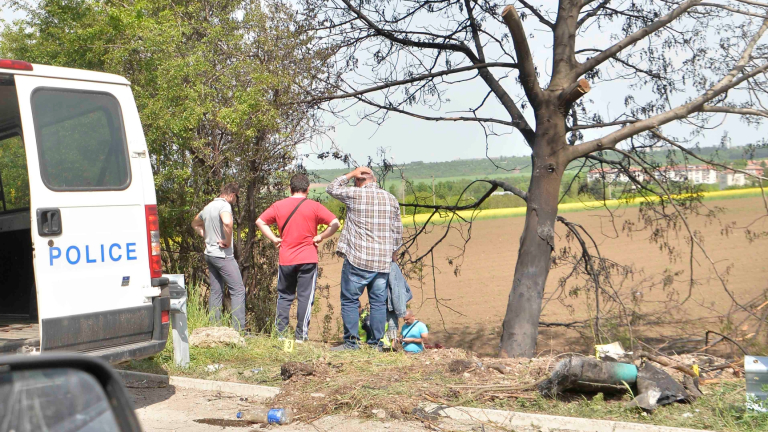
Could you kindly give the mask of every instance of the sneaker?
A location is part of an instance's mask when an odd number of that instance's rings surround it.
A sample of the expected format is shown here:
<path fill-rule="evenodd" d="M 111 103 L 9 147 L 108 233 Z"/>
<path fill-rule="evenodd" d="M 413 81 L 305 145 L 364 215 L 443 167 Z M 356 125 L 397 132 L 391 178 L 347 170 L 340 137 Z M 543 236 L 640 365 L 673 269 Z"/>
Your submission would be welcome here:
<path fill-rule="evenodd" d="M 297 339 L 296 338 L 295 343 L 300 344 L 302 344 L 306 341 L 301 339 Z"/>
<path fill-rule="evenodd" d="M 350 350 L 356 350 L 360 349 L 359 346 L 354 346 L 345 344 L 341 344 L 341 345 L 334 347 L 330 348 L 330 351 L 338 352 Z"/>

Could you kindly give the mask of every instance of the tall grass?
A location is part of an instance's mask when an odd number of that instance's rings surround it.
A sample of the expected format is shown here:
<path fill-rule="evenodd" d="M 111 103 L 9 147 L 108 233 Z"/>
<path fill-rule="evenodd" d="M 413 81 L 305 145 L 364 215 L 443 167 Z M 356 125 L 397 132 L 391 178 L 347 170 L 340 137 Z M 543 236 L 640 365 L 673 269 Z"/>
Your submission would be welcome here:
<path fill-rule="evenodd" d="M 205 298 L 206 291 L 201 284 L 190 284 L 187 288 L 187 321 L 188 329 L 190 333 L 196 328 L 214 326 L 230 326 L 232 322 L 232 314 L 228 311 L 222 310 L 220 323 L 215 323 L 215 319 L 213 313 L 209 312 Z"/>

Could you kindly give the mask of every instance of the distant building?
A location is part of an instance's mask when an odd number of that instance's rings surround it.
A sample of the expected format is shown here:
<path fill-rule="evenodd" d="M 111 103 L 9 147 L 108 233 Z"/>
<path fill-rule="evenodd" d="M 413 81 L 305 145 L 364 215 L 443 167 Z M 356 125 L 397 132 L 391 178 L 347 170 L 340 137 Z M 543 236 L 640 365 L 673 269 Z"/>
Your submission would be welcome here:
<path fill-rule="evenodd" d="M 747 165 L 747 166 L 742 170 L 752 175 L 757 176 L 761 176 L 761 178 L 764 174 L 764 170 L 765 169 L 760 166 L 760 161 L 749 161 Z"/>
<path fill-rule="evenodd" d="M 589 181 L 602 180 L 606 182 L 630 182 L 630 175 L 636 180 L 641 182 L 645 180 L 647 176 L 645 174 L 643 170 L 637 168 L 629 167 L 629 175 L 626 171 L 613 168 L 603 169 L 596 169 L 592 170 L 587 173 L 587 180 Z"/>
<path fill-rule="evenodd" d="M 661 168 L 659 172 L 654 172 L 654 177 L 659 178 L 661 181 L 690 182 L 694 184 L 718 184 L 718 175 L 717 171 L 714 167 L 707 165 L 679 165 Z M 649 176 L 642 169 L 631 167 L 628 174 L 626 171 L 612 168 L 591 170 L 587 175 L 588 181 L 601 180 L 608 182 L 628 182 L 631 176 L 638 181 L 643 181 L 650 180 Z"/>
<path fill-rule="evenodd" d="M 737 186 L 744 186 L 746 183 L 746 176 L 744 173 L 736 172 L 732 170 L 726 170 L 726 171 L 719 173 L 719 183 L 720 189 L 724 189 L 728 187 Z"/>
<path fill-rule="evenodd" d="M 662 168 L 662 172 L 667 180 L 681 182 L 687 181 L 693 184 L 718 184 L 718 173 L 714 167 L 707 165 L 678 165 L 676 166 Z"/>

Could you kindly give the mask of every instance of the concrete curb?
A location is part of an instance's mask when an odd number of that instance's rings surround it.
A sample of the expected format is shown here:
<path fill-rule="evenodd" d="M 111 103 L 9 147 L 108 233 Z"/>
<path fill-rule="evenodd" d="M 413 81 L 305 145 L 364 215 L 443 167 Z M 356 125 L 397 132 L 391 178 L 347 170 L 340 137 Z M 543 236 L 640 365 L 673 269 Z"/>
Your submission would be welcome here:
<path fill-rule="evenodd" d="M 497 410 L 458 407 L 454 408 L 435 404 L 424 405 L 424 409 L 431 414 L 438 415 L 460 421 L 470 421 L 494 423 L 503 427 L 526 430 L 531 429 L 544 432 L 570 431 L 599 432 L 646 432 L 650 431 L 661 432 L 707 432 L 699 430 L 633 423 L 546 415 Z"/>
<path fill-rule="evenodd" d="M 208 391 L 216 391 L 235 394 L 235 395 L 267 399 L 272 398 L 280 393 L 280 389 L 276 387 L 263 386 L 231 382 L 226 382 L 180 377 L 135 372 L 131 371 L 117 370 L 124 383 L 129 382 L 143 382 L 170 385 L 177 387 L 194 389 Z"/>

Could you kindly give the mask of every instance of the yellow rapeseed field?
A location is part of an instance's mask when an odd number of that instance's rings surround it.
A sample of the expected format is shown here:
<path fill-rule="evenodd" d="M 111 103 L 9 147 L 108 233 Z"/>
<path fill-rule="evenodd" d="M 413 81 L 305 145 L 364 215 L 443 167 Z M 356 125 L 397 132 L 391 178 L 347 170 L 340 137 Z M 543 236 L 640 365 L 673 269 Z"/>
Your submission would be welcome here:
<path fill-rule="evenodd" d="M 560 204 L 558 209 L 559 213 L 599 209 L 605 206 L 612 209 L 622 207 L 639 205 L 642 199 L 638 198 L 632 201 L 621 200 L 595 201 L 589 201 Z M 504 218 L 526 215 L 526 207 L 518 207 L 516 208 L 507 208 L 480 210 L 469 210 L 456 212 L 461 218 L 478 220 Z M 707 192 L 703 192 L 704 200 L 743 198 L 761 195 L 761 188 L 748 188 L 746 189 L 738 189 Z M 424 224 L 431 214 L 418 214 L 414 215 L 402 216 L 403 225 Z M 459 221 L 458 217 L 449 212 L 443 212 L 430 220 L 430 224 L 442 224 L 454 217 L 454 222 Z"/>

